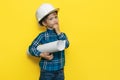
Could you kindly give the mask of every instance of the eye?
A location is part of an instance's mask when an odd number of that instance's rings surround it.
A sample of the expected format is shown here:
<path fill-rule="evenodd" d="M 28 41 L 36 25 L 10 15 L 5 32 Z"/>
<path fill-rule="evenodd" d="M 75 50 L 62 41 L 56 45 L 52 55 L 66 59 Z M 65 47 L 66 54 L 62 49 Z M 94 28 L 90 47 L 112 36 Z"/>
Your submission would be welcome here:
<path fill-rule="evenodd" d="M 58 18 L 58 16 L 55 16 L 55 18 Z"/>
<path fill-rule="evenodd" d="M 54 19 L 52 18 L 48 19 L 50 20 Z"/>

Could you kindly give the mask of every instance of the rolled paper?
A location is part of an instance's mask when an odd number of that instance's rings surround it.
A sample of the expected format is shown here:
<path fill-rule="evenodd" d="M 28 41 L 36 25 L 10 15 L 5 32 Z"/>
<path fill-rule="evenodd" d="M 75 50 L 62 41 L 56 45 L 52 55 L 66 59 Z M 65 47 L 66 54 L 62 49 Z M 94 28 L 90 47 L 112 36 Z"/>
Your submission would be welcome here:
<path fill-rule="evenodd" d="M 41 45 L 38 46 L 37 49 L 38 50 L 41 52 L 51 52 L 49 53 L 61 51 L 65 49 L 65 44 L 66 40 L 58 40 L 53 42 L 52 42 Z"/>
<path fill-rule="evenodd" d="M 28 48 L 26 53 L 29 55 L 31 55 L 29 51 L 29 50 Z"/>

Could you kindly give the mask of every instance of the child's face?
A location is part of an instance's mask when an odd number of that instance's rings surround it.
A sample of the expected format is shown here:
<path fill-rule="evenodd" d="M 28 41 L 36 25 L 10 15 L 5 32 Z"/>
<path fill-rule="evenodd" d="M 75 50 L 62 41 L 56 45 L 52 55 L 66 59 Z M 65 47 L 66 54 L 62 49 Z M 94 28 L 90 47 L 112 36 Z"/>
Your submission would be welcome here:
<path fill-rule="evenodd" d="M 52 12 L 54 13 L 49 14 L 47 18 L 45 19 L 44 24 L 46 26 L 48 27 L 46 28 L 53 28 L 53 26 L 57 24 L 58 26 L 58 16 L 56 12 Z"/>

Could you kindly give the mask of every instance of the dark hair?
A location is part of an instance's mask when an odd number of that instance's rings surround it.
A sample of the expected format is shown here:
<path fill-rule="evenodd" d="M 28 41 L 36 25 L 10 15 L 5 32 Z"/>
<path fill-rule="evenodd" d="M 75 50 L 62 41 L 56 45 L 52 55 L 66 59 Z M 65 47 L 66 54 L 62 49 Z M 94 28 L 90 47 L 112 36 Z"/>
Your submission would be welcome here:
<path fill-rule="evenodd" d="M 43 18 L 43 19 L 39 21 L 39 23 L 41 26 L 45 26 L 41 23 L 44 21 L 45 21 L 45 20 L 51 13 L 47 15 Z M 54 11 L 57 13 L 58 13 L 58 11 Z"/>
<path fill-rule="evenodd" d="M 45 20 L 48 16 L 50 14 L 47 15 L 40 21 L 39 22 L 40 25 L 43 26 L 45 26 L 41 23 L 44 21 L 45 21 Z"/>

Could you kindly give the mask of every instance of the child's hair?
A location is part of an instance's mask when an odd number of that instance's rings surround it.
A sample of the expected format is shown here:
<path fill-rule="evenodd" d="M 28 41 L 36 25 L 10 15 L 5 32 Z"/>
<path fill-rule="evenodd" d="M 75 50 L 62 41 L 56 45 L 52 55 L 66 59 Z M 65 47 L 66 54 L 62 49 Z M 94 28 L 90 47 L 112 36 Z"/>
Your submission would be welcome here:
<path fill-rule="evenodd" d="M 39 20 L 39 24 L 42 26 L 45 26 L 41 23 L 44 21 L 45 21 L 45 20 L 51 13 L 47 15 L 40 21 Z M 57 13 L 58 15 L 58 11 L 54 11 Z"/>
<path fill-rule="evenodd" d="M 41 23 L 44 21 L 45 21 L 45 20 L 48 16 L 50 14 L 47 15 L 40 21 L 39 22 L 40 25 L 43 26 L 45 26 Z"/>

